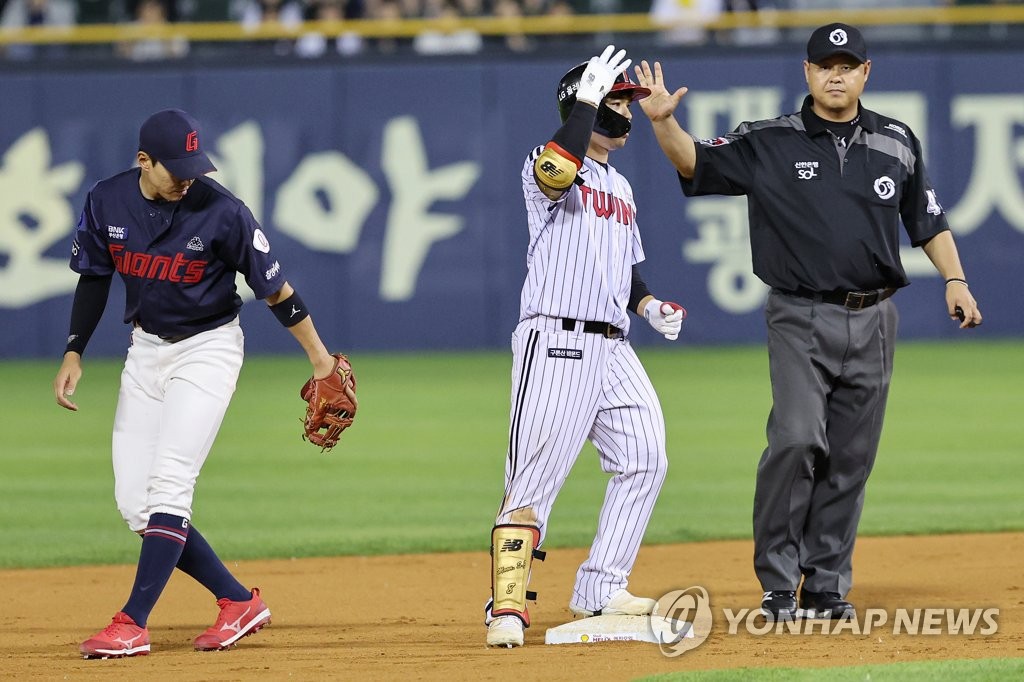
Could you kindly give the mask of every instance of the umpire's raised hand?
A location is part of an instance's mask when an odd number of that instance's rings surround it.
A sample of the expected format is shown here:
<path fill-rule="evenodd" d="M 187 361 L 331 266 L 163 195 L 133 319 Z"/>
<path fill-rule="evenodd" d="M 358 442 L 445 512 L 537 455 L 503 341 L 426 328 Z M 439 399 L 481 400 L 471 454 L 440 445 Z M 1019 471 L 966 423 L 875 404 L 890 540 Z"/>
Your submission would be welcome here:
<path fill-rule="evenodd" d="M 634 70 L 640 85 L 650 90 L 651 94 L 640 101 L 640 105 L 646 115 L 653 121 L 657 122 L 672 116 L 679 103 L 689 88 L 682 87 L 673 92 L 669 92 L 666 87 L 660 62 L 655 61 L 653 67 L 644 59 Z"/>

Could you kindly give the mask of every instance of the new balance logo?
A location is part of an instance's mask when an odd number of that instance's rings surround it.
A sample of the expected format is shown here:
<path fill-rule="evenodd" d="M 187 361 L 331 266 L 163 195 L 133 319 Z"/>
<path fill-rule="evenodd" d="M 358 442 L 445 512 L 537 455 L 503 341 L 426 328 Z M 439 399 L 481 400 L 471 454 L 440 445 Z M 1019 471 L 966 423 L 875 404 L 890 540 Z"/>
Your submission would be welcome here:
<path fill-rule="evenodd" d="M 545 161 L 540 166 L 540 170 L 549 177 L 556 178 L 564 173 L 565 171 L 559 168 L 553 163 L 549 161 Z"/>
<path fill-rule="evenodd" d="M 504 541 L 500 551 L 503 552 L 509 551 L 513 552 L 521 550 L 523 545 L 523 540 L 519 539 L 508 539 Z"/>
<path fill-rule="evenodd" d="M 202 242 L 198 236 L 194 236 L 187 244 L 187 248 L 191 250 L 200 252 L 204 251 L 204 246 Z"/>

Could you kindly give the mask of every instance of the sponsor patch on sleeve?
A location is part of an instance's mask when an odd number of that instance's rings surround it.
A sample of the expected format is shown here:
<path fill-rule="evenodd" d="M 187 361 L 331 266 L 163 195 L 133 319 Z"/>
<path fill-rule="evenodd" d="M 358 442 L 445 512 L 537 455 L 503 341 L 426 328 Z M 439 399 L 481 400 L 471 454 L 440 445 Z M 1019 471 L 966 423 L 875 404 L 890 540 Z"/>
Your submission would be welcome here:
<path fill-rule="evenodd" d="M 252 244 L 255 249 L 263 253 L 269 253 L 270 249 L 269 241 L 263 231 L 257 228 L 254 232 Z"/>
<path fill-rule="evenodd" d="M 890 123 L 883 127 L 884 129 L 891 130 L 898 133 L 904 137 L 904 138 L 908 138 L 907 132 L 903 127 L 898 125 L 894 123 Z"/>
<path fill-rule="evenodd" d="M 699 141 L 702 145 L 709 146 L 720 146 L 725 145 L 730 143 L 729 139 L 720 136 L 715 138 L 700 139 Z"/>

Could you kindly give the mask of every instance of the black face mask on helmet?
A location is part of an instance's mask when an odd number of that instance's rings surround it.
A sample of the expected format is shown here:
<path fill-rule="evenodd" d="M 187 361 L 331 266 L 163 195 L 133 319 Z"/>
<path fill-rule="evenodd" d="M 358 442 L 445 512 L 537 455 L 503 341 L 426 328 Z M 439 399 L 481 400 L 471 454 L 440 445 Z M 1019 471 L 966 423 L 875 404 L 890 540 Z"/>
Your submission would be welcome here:
<path fill-rule="evenodd" d="M 557 96 L 560 119 L 564 124 L 576 102 L 576 93 L 582 76 L 587 66 L 587 62 L 572 68 L 563 76 L 558 85 Z M 593 131 L 608 138 L 617 138 L 625 136 L 631 129 L 631 122 L 624 116 L 614 111 L 602 101 L 598 108 Z M 633 83 L 626 72 L 622 72 L 616 79 L 606 98 L 615 93 L 621 93 L 630 96 L 632 101 L 648 96 L 650 91 Z"/>

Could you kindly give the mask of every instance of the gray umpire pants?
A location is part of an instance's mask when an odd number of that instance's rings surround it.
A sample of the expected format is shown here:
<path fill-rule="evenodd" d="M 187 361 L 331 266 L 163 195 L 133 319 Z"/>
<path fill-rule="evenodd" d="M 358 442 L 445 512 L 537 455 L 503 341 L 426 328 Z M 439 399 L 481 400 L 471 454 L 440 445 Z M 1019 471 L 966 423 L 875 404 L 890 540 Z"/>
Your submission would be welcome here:
<path fill-rule="evenodd" d="M 796 590 L 803 575 L 805 590 L 846 594 L 852 585 L 852 554 L 863 503 L 865 486 L 877 453 L 892 370 L 898 315 L 891 299 L 858 311 L 837 305 L 771 291 L 765 307 L 773 404 L 767 423 L 767 446 L 758 465 L 753 517 L 755 571 L 764 591 Z"/>

